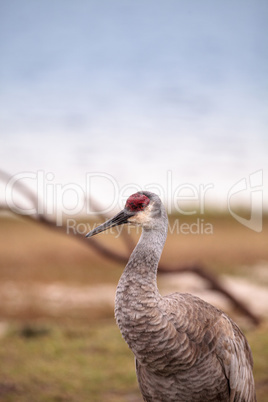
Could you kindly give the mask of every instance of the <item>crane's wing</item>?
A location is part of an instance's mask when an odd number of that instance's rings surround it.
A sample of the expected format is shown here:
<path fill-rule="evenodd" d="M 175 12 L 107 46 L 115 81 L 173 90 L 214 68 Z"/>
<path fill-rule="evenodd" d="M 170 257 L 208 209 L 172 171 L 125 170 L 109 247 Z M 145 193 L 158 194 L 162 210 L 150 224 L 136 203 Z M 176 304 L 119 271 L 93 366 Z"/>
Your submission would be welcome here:
<path fill-rule="evenodd" d="M 228 317 L 223 312 L 221 322 L 223 323 L 224 333 L 216 347 L 216 354 L 223 367 L 225 374 L 228 379 L 230 388 L 230 402 L 241 401 L 247 401 L 252 402 L 256 401 L 255 387 L 252 369 L 253 369 L 253 360 L 251 351 L 248 343 L 245 337 L 237 325 Z"/>
<path fill-rule="evenodd" d="M 209 356 L 214 354 L 222 366 L 223 372 L 229 383 L 230 393 L 230 402 L 252 402 L 256 401 L 254 380 L 252 371 L 253 365 L 252 353 L 245 337 L 236 324 L 220 310 L 209 304 L 199 298 L 189 294 L 176 293 L 164 297 L 165 310 L 170 312 L 169 317 L 174 316 L 173 324 L 178 332 L 182 332 L 187 335 L 189 342 L 187 350 L 192 350 L 191 355 L 196 357 L 195 365 L 203 359 L 209 359 Z"/>

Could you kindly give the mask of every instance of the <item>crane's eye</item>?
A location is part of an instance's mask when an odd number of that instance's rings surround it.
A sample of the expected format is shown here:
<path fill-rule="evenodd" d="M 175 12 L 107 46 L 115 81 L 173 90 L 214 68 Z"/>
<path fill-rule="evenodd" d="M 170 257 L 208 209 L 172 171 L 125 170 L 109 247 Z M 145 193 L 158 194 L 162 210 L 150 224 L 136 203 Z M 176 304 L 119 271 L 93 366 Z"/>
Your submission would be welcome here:
<path fill-rule="evenodd" d="M 133 212 L 136 212 L 144 210 L 145 207 L 149 204 L 150 200 L 147 196 L 146 196 L 142 194 L 136 193 L 132 195 L 128 198 L 128 199 L 125 206 L 127 209 Z"/>

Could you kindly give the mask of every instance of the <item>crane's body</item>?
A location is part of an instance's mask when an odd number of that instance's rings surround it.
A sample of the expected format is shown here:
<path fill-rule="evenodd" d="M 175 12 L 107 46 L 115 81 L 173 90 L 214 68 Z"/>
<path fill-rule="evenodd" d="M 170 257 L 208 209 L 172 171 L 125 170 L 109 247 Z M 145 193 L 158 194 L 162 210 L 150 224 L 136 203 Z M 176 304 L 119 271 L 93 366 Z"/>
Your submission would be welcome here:
<path fill-rule="evenodd" d="M 200 299 L 189 294 L 176 293 L 162 297 L 157 289 L 157 267 L 167 235 L 168 222 L 166 212 L 158 196 L 149 192 L 140 192 L 129 197 L 125 209 L 116 216 L 88 234 L 91 236 L 113 226 L 125 223 L 140 224 L 143 228 L 142 235 L 127 264 L 121 277 L 116 291 L 115 312 L 116 321 L 125 340 L 134 354 L 136 361 L 136 372 L 141 392 L 145 401 L 162 402 L 180 401 L 185 402 L 233 401 L 240 402 L 256 402 L 254 382 L 252 371 L 253 362 L 251 352 L 246 339 L 236 324 L 221 311 Z"/>

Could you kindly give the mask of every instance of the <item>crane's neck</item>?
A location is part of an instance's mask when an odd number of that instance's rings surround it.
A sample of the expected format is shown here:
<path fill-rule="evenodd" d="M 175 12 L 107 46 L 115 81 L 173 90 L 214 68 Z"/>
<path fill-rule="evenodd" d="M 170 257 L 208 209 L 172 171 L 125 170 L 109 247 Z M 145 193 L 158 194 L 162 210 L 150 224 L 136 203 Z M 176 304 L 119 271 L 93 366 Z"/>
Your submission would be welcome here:
<path fill-rule="evenodd" d="M 137 344 L 133 340 L 133 336 L 141 336 L 141 325 L 157 313 L 158 309 L 157 306 L 161 297 L 158 291 L 157 284 L 157 270 L 159 261 L 167 235 L 167 218 L 165 213 L 164 216 L 157 228 L 153 229 L 143 229 L 142 235 L 127 264 L 118 284 L 116 295 L 115 310 L 115 314 L 117 322 L 123 336 L 135 354 L 137 355 Z"/>
<path fill-rule="evenodd" d="M 156 278 L 158 265 L 167 235 L 168 221 L 166 212 L 163 207 L 160 215 L 153 227 L 143 228 L 141 236 L 137 245 L 131 255 L 119 282 L 118 288 L 123 286 L 124 290 L 128 289 L 128 297 L 131 297 L 134 288 L 139 291 L 139 296 L 141 296 L 149 291 L 157 291 L 157 287 Z"/>
<path fill-rule="evenodd" d="M 167 233 L 167 229 L 163 224 L 163 227 L 155 229 L 143 229 L 141 236 L 137 245 L 131 255 L 127 265 L 126 266 L 123 274 L 121 279 L 126 280 L 126 279 L 131 280 L 133 279 L 137 284 L 142 285 L 146 284 L 156 286 L 156 280 L 158 265 L 162 252 L 166 238 Z"/>

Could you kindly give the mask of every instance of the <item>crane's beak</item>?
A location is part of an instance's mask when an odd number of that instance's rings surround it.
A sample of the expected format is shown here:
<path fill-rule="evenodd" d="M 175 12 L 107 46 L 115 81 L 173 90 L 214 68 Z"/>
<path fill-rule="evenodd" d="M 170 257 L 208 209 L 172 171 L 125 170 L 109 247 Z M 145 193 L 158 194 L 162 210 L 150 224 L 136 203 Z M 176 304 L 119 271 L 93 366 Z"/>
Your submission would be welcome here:
<path fill-rule="evenodd" d="M 124 224 L 128 222 L 128 218 L 134 215 L 134 214 L 124 209 L 115 216 L 99 226 L 93 229 L 93 230 L 86 234 L 86 237 L 91 237 L 109 228 L 123 224 Z"/>

